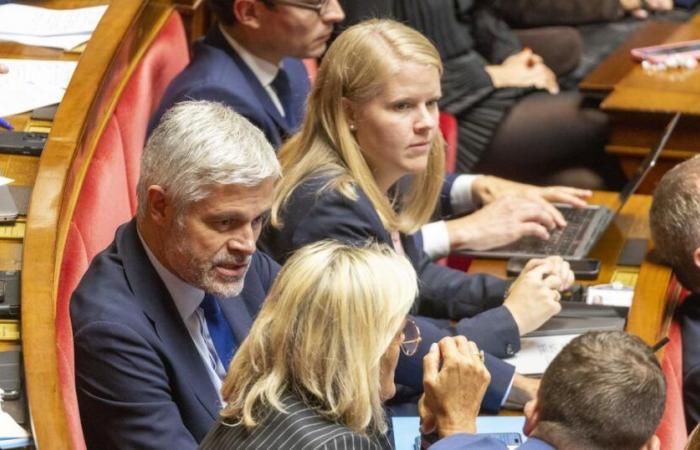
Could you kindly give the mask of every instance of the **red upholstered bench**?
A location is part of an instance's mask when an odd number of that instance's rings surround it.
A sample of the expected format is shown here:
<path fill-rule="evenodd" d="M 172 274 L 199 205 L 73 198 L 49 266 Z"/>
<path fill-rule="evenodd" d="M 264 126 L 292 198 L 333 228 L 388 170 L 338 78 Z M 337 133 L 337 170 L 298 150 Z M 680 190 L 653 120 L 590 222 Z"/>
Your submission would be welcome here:
<path fill-rule="evenodd" d="M 146 51 L 125 85 L 91 155 L 87 155 L 88 160 L 70 169 L 80 192 L 72 212 L 60 267 L 55 320 L 60 388 L 74 449 L 85 449 L 75 389 L 73 343 L 69 307 L 70 297 L 93 257 L 110 243 L 118 226 L 133 217 L 136 207 L 135 189 L 138 178 L 141 152 L 144 144 L 149 117 L 157 107 L 167 85 L 186 65 L 189 59 L 189 51 L 182 22 L 177 12 L 173 12 Z"/>

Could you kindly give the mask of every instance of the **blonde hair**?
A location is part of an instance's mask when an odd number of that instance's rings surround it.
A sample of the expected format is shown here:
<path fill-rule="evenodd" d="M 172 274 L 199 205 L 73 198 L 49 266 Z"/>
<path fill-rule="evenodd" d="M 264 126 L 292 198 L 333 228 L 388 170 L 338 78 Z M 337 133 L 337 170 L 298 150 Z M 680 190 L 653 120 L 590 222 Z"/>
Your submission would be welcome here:
<path fill-rule="evenodd" d="M 247 337 L 234 357 L 222 388 L 223 398 L 229 403 L 220 414 L 248 427 L 255 427 L 271 408 L 285 412 L 281 397 L 288 392 L 296 393 L 304 402 L 330 421 L 341 423 L 358 432 L 387 432 L 380 396 L 380 360 L 401 326 L 418 292 L 415 270 L 405 258 L 396 254 L 388 246 L 373 244 L 366 247 L 352 247 L 333 241 L 320 241 L 297 251 L 283 267 Z"/>
<path fill-rule="evenodd" d="M 356 140 L 350 130 L 343 104 L 344 98 L 357 103 L 366 102 L 379 94 L 404 60 L 434 67 L 442 74 L 442 66 L 439 54 L 433 45 L 420 33 L 396 21 L 372 19 L 353 26 L 344 31 L 329 48 L 319 68 L 318 74 L 308 100 L 306 116 L 300 132 L 293 136 L 277 153 L 285 175 L 277 187 L 272 209 L 272 225 L 281 227 L 280 211 L 295 188 L 309 175 L 325 173 L 334 178 L 328 187 L 333 187 L 352 200 L 357 200 L 356 186 L 364 191 L 378 213 L 386 230 L 409 233 L 417 231 L 432 215 L 439 196 L 444 174 L 444 143 L 438 132 L 432 142 L 426 171 L 412 177 L 409 188 L 405 194 L 389 199 L 378 186 Z"/>

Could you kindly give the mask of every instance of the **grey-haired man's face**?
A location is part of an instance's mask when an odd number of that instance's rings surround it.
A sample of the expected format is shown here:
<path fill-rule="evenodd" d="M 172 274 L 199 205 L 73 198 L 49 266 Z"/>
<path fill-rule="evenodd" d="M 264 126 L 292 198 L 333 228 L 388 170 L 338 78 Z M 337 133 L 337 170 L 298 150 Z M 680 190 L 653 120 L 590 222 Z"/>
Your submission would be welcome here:
<path fill-rule="evenodd" d="M 190 205 L 178 220 L 175 209 L 171 208 L 168 224 L 163 231 L 167 236 L 163 236 L 167 246 L 164 251 L 165 264 L 173 272 L 186 282 L 207 292 L 222 297 L 237 296 L 243 288 L 245 275 L 256 247 L 256 241 L 259 236 L 263 220 L 271 205 L 273 192 L 273 179 L 267 179 L 257 186 L 249 187 L 238 185 L 215 185 L 207 197 Z"/>

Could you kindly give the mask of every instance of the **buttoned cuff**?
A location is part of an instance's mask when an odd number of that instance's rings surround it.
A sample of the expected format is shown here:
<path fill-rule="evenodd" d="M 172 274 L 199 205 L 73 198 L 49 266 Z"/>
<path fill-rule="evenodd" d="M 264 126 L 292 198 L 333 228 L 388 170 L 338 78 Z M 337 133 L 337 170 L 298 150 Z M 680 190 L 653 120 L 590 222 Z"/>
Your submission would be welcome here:
<path fill-rule="evenodd" d="M 450 253 L 450 243 L 448 231 L 445 221 L 437 221 L 425 225 L 421 228 L 423 249 L 428 256 L 432 259 L 440 258 Z"/>
<path fill-rule="evenodd" d="M 450 194 L 450 202 L 452 209 L 454 215 L 462 215 L 477 208 L 478 205 L 475 205 L 472 193 L 472 188 L 474 180 L 481 175 L 469 175 L 464 174 L 457 176 L 451 187 Z"/>

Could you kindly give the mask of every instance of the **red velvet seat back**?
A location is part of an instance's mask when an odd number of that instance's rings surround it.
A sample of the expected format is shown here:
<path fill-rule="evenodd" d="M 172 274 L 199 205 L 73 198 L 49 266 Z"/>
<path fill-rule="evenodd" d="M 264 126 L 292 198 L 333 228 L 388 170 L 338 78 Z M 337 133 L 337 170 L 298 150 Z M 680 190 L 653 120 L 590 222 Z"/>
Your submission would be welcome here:
<path fill-rule="evenodd" d="M 85 449 L 85 444 L 82 435 L 75 388 L 73 343 L 69 309 L 70 297 L 94 256 L 112 241 L 116 228 L 134 215 L 137 205 L 135 191 L 139 171 L 140 157 L 144 142 L 149 118 L 158 105 L 167 85 L 186 65 L 189 59 L 189 52 L 182 22 L 178 13 L 173 12 L 129 78 L 119 98 L 89 161 L 69 226 L 61 266 L 56 307 L 56 327 L 60 388 L 66 409 L 65 413 L 71 430 L 74 449 Z M 72 167 L 72 176 L 77 176 L 84 167 Z"/>
<path fill-rule="evenodd" d="M 667 385 L 667 394 L 664 414 L 656 433 L 661 441 L 661 448 L 665 450 L 679 450 L 684 449 L 687 441 L 687 430 L 684 412 L 682 366 L 682 340 L 680 322 L 675 318 L 670 324 L 668 335 L 670 340 L 665 349 L 662 367 Z M 669 301 L 676 302 L 680 305 L 687 292 L 683 289 L 674 277 L 669 287 Z"/>

